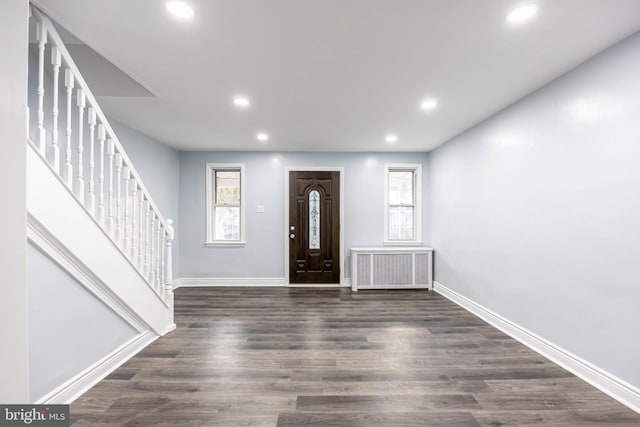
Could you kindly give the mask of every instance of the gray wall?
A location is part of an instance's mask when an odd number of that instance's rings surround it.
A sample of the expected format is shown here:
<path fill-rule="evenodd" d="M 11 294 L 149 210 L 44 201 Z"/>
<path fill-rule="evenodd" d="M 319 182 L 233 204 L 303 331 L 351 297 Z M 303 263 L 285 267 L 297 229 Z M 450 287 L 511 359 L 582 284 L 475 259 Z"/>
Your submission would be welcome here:
<path fill-rule="evenodd" d="M 640 251 L 640 35 L 636 34 L 478 126 L 432 152 L 429 157 L 432 243 L 436 251 L 435 279 L 444 285 L 601 368 L 636 386 L 640 387 L 640 323 L 637 318 L 640 289 L 637 279 Z"/>
<path fill-rule="evenodd" d="M 3 226 L 2 243 L 0 247 L 0 261 L 3 276 L 2 295 L 0 302 L 0 340 L 2 348 L 0 352 L 0 403 L 27 403 L 29 398 L 28 381 L 27 305 L 27 290 L 25 273 L 26 245 L 25 237 L 26 231 L 26 151 L 25 142 L 26 138 L 27 54 L 25 47 L 28 40 L 27 18 L 29 5 L 27 0 L 10 0 L 3 2 L 0 17 L 0 38 L 5 41 L 2 51 L 3 63 L 0 69 L 0 158 L 4 160 L 0 173 L 0 198 L 2 202 L 0 217 Z"/>
<path fill-rule="evenodd" d="M 217 277 L 222 278 L 284 278 L 284 237 L 286 232 L 284 221 L 284 169 L 288 166 L 324 166 L 345 167 L 345 221 L 344 228 L 345 250 L 353 246 L 382 245 L 384 229 L 384 203 L 383 196 L 385 163 L 425 163 L 427 155 L 423 153 L 303 153 L 232 152 L 180 152 L 180 225 L 179 232 L 180 252 L 179 257 L 180 277 L 187 278 Z M 246 246 L 241 248 L 205 247 L 206 205 L 205 189 L 206 183 L 206 163 L 245 163 L 246 185 Z M 257 204 L 265 206 L 265 213 L 256 213 Z M 423 188 L 427 187 L 427 174 L 423 167 Z M 427 223 L 427 214 L 423 212 L 423 224 Z M 423 230 L 423 240 L 428 239 Z"/>
<path fill-rule="evenodd" d="M 29 244 L 27 254 L 27 269 L 29 323 L 28 327 L 30 384 L 30 402 L 36 401 L 98 361 L 129 340 L 137 335 L 137 331 L 93 295 L 82 285 L 34 246 Z"/>

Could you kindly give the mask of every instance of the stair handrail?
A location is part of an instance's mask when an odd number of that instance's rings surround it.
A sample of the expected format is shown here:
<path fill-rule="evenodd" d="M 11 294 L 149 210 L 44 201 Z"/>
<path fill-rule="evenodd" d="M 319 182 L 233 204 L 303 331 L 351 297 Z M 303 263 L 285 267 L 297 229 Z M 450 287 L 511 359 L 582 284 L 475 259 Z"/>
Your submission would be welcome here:
<path fill-rule="evenodd" d="M 71 192 L 137 269 L 150 286 L 168 303 L 172 298 L 172 264 L 171 249 L 175 234 L 172 220 L 164 217 L 154 201 L 89 87 L 53 24 L 46 14 L 31 3 L 29 16 L 35 19 L 38 48 L 37 119 L 37 139 L 33 144 L 41 156 L 59 176 Z M 45 129 L 44 108 L 45 89 L 44 84 L 45 52 L 47 43 L 51 45 L 51 65 L 53 77 L 53 92 L 52 127 L 49 140 Z M 64 86 L 66 90 L 66 157 L 64 165 L 61 160 L 61 144 L 59 140 L 59 115 L 60 68 L 64 70 Z M 79 164 L 72 165 L 72 113 L 78 113 L 76 156 Z M 88 172 L 84 172 L 84 138 L 89 135 L 90 157 L 88 163 Z M 99 146 L 100 167 L 99 174 L 95 167 L 96 135 Z M 104 193 L 105 175 L 105 160 L 108 168 L 109 188 Z M 85 174 L 89 174 L 89 188 L 85 186 Z M 96 198 L 96 174 L 98 178 L 99 193 Z M 77 107 L 75 111 L 70 107 L 74 98 Z M 124 227 L 121 214 L 124 199 Z M 132 215 L 127 217 L 130 204 Z M 114 192 L 114 175 L 117 187 Z M 72 96 L 75 88 L 76 96 Z"/>

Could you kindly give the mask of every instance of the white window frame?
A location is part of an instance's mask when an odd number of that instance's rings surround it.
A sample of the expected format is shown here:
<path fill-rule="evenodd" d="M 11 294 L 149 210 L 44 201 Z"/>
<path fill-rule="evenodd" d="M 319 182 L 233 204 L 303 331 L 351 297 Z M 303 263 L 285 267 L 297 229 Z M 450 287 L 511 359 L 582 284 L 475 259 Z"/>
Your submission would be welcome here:
<path fill-rule="evenodd" d="M 388 246 L 423 246 L 422 237 L 422 164 L 402 164 L 385 164 L 384 175 L 384 236 L 383 245 Z M 413 172 L 414 181 L 413 185 L 414 197 L 414 235 L 413 239 L 403 240 L 391 240 L 389 237 L 389 171 L 409 171 Z"/>
<path fill-rule="evenodd" d="M 245 217 L 246 206 L 245 199 L 246 186 L 245 175 L 245 163 L 206 163 L 206 233 L 205 246 L 243 246 L 246 244 L 245 231 L 246 230 Z M 217 171 L 240 171 L 240 240 L 214 240 L 213 208 L 214 194 L 215 189 L 214 174 Z"/>

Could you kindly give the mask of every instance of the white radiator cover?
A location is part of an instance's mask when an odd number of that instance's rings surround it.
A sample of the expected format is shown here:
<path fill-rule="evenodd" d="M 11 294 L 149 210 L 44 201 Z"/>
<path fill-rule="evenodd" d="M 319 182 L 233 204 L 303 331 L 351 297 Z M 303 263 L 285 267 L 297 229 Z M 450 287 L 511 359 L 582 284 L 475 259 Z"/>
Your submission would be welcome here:
<path fill-rule="evenodd" d="M 433 249 L 426 247 L 380 247 L 378 248 L 351 248 L 351 284 L 353 292 L 359 289 L 402 289 L 433 288 Z"/>

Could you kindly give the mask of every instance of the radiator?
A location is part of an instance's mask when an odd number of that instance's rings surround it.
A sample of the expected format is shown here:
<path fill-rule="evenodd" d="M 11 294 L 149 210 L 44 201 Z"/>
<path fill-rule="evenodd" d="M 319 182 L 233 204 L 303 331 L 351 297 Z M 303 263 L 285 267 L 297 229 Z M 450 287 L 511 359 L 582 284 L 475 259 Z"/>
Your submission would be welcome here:
<path fill-rule="evenodd" d="M 360 289 L 404 289 L 431 288 L 433 281 L 433 249 L 424 247 L 386 247 L 382 248 L 351 248 L 351 286 L 353 291 Z"/>

